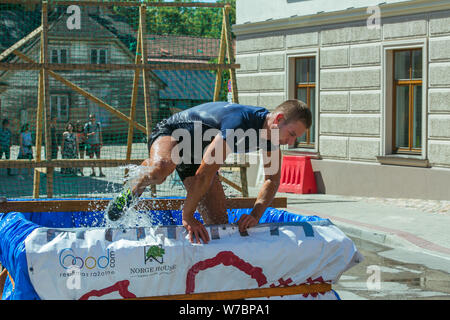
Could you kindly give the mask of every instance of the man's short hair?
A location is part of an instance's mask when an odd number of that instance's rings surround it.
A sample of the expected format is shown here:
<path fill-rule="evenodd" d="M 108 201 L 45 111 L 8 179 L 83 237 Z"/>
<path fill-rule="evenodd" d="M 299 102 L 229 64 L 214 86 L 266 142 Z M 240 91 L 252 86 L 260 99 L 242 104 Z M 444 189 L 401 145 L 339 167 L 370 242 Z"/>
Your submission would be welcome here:
<path fill-rule="evenodd" d="M 302 102 L 303 101 L 292 99 L 294 100 L 288 100 L 282 103 L 275 108 L 274 112 L 283 112 L 286 122 L 301 121 L 306 127 L 308 130 L 312 124 L 312 114 L 306 103 Z"/>

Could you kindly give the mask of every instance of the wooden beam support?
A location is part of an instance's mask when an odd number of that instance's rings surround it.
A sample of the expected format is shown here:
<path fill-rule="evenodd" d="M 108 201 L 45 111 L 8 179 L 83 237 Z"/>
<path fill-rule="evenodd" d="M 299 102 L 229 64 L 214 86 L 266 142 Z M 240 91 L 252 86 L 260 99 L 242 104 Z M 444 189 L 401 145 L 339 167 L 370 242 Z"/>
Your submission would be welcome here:
<path fill-rule="evenodd" d="M 218 180 L 227 184 L 236 190 L 240 192 L 242 192 L 242 188 L 238 185 L 236 184 L 232 181 L 226 178 L 219 174 L 218 177 L 220 179 Z"/>
<path fill-rule="evenodd" d="M 131 122 L 130 118 L 124 114 L 108 104 L 81 88 L 75 84 L 67 80 L 63 77 L 49 70 L 49 74 L 55 79 L 66 85 L 78 93 L 102 107 L 104 108 L 126 122 Z M 146 133 L 146 128 L 138 123 L 132 120 L 133 125 L 139 130 Z"/>
<path fill-rule="evenodd" d="M 76 5 L 83 6 L 94 6 L 109 7 L 113 6 L 134 7 L 138 7 L 143 3 L 139 1 L 106 1 L 108 0 L 98 1 L 80 0 L 76 1 Z M 148 6 L 161 7 L 202 7 L 219 8 L 224 7 L 225 4 L 219 3 L 212 3 L 186 2 L 182 3 L 174 2 L 168 2 L 158 3 L 148 2 Z M 16 4 L 40 4 L 42 0 L 2 0 L 1 3 Z M 54 5 L 73 5 L 75 1 L 67 0 L 58 0 L 54 2 Z"/>
<path fill-rule="evenodd" d="M 132 159 L 128 160 L 124 159 L 57 159 L 49 161 L 45 160 L 40 161 L 20 160 L 0 160 L 0 168 L 47 168 L 66 167 L 90 167 L 94 166 L 111 167 L 123 166 L 131 164 L 140 165 L 145 159 Z"/>
<path fill-rule="evenodd" d="M 115 70 L 133 70 L 137 69 L 154 70 L 208 70 L 212 71 L 218 69 L 222 70 L 227 69 L 239 69 L 241 64 L 230 64 L 224 63 L 220 64 L 198 63 L 173 63 L 169 64 L 159 63 L 148 63 L 144 65 L 140 64 L 66 64 L 50 63 L 45 65 L 41 63 L 16 63 L 0 62 L 0 70 L 16 71 L 19 70 L 39 70 L 43 67 L 49 70 L 60 71 L 71 71 L 78 70 L 82 71 Z"/>
<path fill-rule="evenodd" d="M 41 159 L 42 142 L 43 120 L 46 122 L 46 112 L 48 100 L 48 74 L 44 67 L 40 71 L 38 83 L 38 104 L 36 112 L 36 154 L 35 161 L 40 163 Z M 41 11 L 41 30 L 40 34 L 41 38 L 40 43 L 40 62 L 43 66 L 48 63 L 48 6 L 47 1 L 43 1 Z M 39 198 L 40 178 L 40 172 L 34 169 L 33 190 L 33 198 Z"/>
<path fill-rule="evenodd" d="M 44 128 L 45 150 L 46 159 L 47 161 L 51 160 L 51 156 L 52 144 L 50 133 L 50 120 L 51 116 L 50 99 L 50 94 L 49 71 L 45 68 L 43 68 L 43 98 L 44 106 L 43 104 L 44 120 L 43 124 Z M 49 62 L 49 55 L 48 22 L 48 12 L 49 10 L 47 1 L 42 1 L 42 38 L 43 58 L 42 62 L 47 66 Z M 54 168 L 47 168 L 46 184 L 47 190 L 46 189 L 47 198 L 53 198 L 53 174 Z"/>
<path fill-rule="evenodd" d="M 219 51 L 217 64 L 223 64 L 225 59 L 226 47 L 226 43 L 225 14 L 225 10 L 223 9 L 222 27 L 221 34 Z M 219 101 L 220 97 L 220 93 L 222 85 L 222 69 L 217 68 L 216 78 L 214 94 L 214 101 Z"/>
<path fill-rule="evenodd" d="M 236 300 L 252 298 L 276 296 L 281 296 L 301 294 L 324 293 L 332 290 L 332 285 L 327 283 L 322 283 L 318 284 L 313 284 L 309 285 L 305 284 L 286 287 L 263 288 L 236 290 L 217 292 L 170 295 L 153 297 L 137 298 L 125 299 L 128 300 Z"/>
<path fill-rule="evenodd" d="M 224 10 L 225 35 L 227 52 L 228 58 L 228 64 L 234 64 L 235 61 L 234 52 L 231 34 L 231 30 L 229 13 L 232 5 L 226 4 Z M 232 90 L 233 100 L 234 103 L 239 103 L 237 86 L 236 75 L 235 69 L 229 69 Z"/>
<path fill-rule="evenodd" d="M 131 159 L 132 146 L 133 136 L 133 132 L 134 126 L 130 124 L 135 120 L 136 107 L 138 92 L 140 73 L 140 69 L 136 69 L 134 74 L 133 83 L 132 93 L 131 97 L 130 114 L 129 118 L 130 120 L 128 128 L 127 143 L 126 159 L 129 160 Z M 140 55 L 141 41 L 140 42 L 141 36 L 140 30 L 139 28 L 137 39 L 136 55 L 135 60 L 135 64 L 138 64 L 140 60 L 142 60 Z"/>
<path fill-rule="evenodd" d="M 144 102 L 144 106 L 146 125 L 146 135 L 148 139 L 151 135 L 152 127 L 151 91 L 150 89 L 151 83 L 150 84 L 149 70 L 145 67 L 147 63 L 147 46 L 145 42 L 146 28 L 146 18 L 147 8 L 146 4 L 141 4 L 139 11 L 139 28 L 141 36 L 140 41 L 140 48 L 141 62 L 143 73 L 143 80 Z M 150 185 L 150 188 L 152 196 L 156 197 L 157 190 L 155 185 Z"/>
<path fill-rule="evenodd" d="M 102 200 L 56 200 L 26 201 L 9 201 L 0 203 L 0 212 L 4 213 L 11 212 L 76 212 L 99 211 L 104 210 L 111 200 Z M 185 199 L 143 199 L 138 204 L 137 209 L 148 210 L 181 210 L 183 206 Z M 257 198 L 230 198 L 226 200 L 226 208 L 230 209 L 243 208 L 252 208 Z M 276 208 L 287 208 L 287 198 L 275 198 L 270 206 Z"/>
<path fill-rule="evenodd" d="M 113 167 L 130 164 L 140 165 L 145 159 L 96 159 L 55 159 L 50 161 L 44 160 L 40 161 L 32 160 L 34 161 L 26 160 L 6 160 L 2 159 L 0 162 L 0 168 L 22 168 L 59 167 L 68 167 L 66 166 L 83 167 L 98 166 Z M 245 164 L 225 164 L 220 168 L 236 168 L 247 167 L 250 165 L 247 163 Z"/>
<path fill-rule="evenodd" d="M 132 122 L 137 129 L 146 133 L 145 127 L 132 120 L 124 114 L 117 110 L 113 107 L 81 88 L 75 84 L 56 73 L 48 69 L 48 73 L 54 78 L 87 98 L 93 102 L 98 104 L 117 116 L 127 122 Z M 13 51 L 17 56 L 26 61 L 33 63 L 35 61 L 30 58 L 24 54 L 17 50 Z M 137 73 L 139 69 L 136 69 Z"/>
<path fill-rule="evenodd" d="M 2 60 L 25 44 L 27 41 L 31 40 L 37 36 L 42 32 L 42 25 L 41 25 L 25 37 L 20 40 L 7 49 L 3 51 L 0 55 L 0 61 Z"/>
<path fill-rule="evenodd" d="M 241 184 L 242 191 L 242 195 L 243 197 L 247 197 L 249 196 L 248 187 L 247 172 L 247 168 L 245 167 L 241 167 L 239 168 L 240 172 Z"/>

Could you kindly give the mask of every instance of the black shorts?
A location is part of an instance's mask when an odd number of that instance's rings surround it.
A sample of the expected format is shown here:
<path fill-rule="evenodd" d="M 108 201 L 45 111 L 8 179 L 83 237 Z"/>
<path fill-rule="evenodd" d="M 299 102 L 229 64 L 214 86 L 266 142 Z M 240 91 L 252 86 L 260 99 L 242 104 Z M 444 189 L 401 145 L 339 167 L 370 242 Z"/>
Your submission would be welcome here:
<path fill-rule="evenodd" d="M 79 151 L 82 152 L 80 151 L 85 151 L 86 149 L 87 148 L 85 143 L 79 143 Z"/>
<path fill-rule="evenodd" d="M 152 145 L 156 140 L 158 138 L 162 136 L 172 136 L 173 131 L 181 128 L 189 130 L 191 132 L 193 132 L 193 123 L 188 123 L 170 124 L 165 120 L 160 121 L 162 122 L 157 123 L 155 127 L 152 131 L 148 140 L 148 148 L 149 152 Z M 200 165 L 201 157 L 203 155 L 197 155 L 197 157 L 194 157 L 194 147 L 192 143 L 191 148 L 191 152 L 190 163 L 181 163 L 176 166 L 176 170 L 181 180 L 184 181 L 187 177 L 194 176 Z M 212 139 L 209 141 L 202 141 L 202 151 L 211 143 Z M 206 126 L 202 126 L 202 132 L 210 128 Z M 181 150 L 180 155 L 183 159 L 183 150 Z M 193 143 L 193 138 L 191 135 L 191 141 Z M 182 140 L 178 140 L 178 142 L 182 142 Z"/>

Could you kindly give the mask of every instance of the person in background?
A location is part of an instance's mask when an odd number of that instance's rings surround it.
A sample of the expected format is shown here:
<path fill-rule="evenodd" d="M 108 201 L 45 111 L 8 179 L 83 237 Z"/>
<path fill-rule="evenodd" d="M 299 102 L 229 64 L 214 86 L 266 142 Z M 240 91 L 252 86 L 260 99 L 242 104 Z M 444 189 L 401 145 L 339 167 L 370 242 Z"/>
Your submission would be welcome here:
<path fill-rule="evenodd" d="M 22 126 L 19 141 L 19 150 L 18 159 L 26 159 L 31 160 L 33 159 L 32 142 L 32 138 L 31 133 L 29 130 L 29 125 L 30 124 L 26 123 Z M 31 168 L 28 168 L 28 175 L 31 175 Z"/>
<path fill-rule="evenodd" d="M 79 153 L 76 135 L 73 131 L 73 125 L 69 122 L 66 126 L 63 135 L 61 147 L 62 159 L 76 159 Z M 65 175 L 76 175 L 77 169 L 73 167 L 67 168 L 61 168 L 61 173 Z"/>
<path fill-rule="evenodd" d="M 57 159 L 58 151 L 57 131 L 56 126 L 56 117 L 52 117 L 51 120 L 50 125 L 51 145 L 51 159 Z"/>
<path fill-rule="evenodd" d="M 90 114 L 89 119 L 90 121 L 85 124 L 84 129 L 85 134 L 86 138 L 87 155 L 92 159 L 95 153 L 96 159 L 100 159 L 100 153 L 102 145 L 102 137 L 101 124 L 100 122 L 96 122 L 96 118 L 94 114 Z M 99 177 L 105 177 L 100 166 L 99 167 Z M 93 166 L 91 176 L 95 176 L 95 171 Z"/>
<path fill-rule="evenodd" d="M 0 159 L 2 159 L 3 155 L 4 153 L 5 155 L 5 159 L 10 159 L 11 136 L 11 132 L 9 128 L 9 120 L 5 118 L 2 122 L 2 126 L 0 129 Z M 10 177 L 11 173 L 11 169 L 7 167 L 7 173 Z"/>
<path fill-rule="evenodd" d="M 81 121 L 78 120 L 75 125 L 75 131 L 77 139 L 79 154 L 79 159 L 84 159 L 84 155 L 86 147 L 86 137 L 84 131 L 83 125 L 82 125 Z M 83 168 L 82 167 L 77 169 L 77 171 L 82 175 L 80 176 L 84 176 L 83 172 Z"/>

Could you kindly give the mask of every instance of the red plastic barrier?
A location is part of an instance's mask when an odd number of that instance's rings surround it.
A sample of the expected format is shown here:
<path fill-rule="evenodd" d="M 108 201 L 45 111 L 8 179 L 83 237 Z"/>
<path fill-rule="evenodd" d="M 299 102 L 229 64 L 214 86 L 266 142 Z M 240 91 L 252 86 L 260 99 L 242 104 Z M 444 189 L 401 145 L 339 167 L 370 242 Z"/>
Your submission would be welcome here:
<path fill-rule="evenodd" d="M 284 192 L 302 194 L 312 194 L 317 193 L 317 188 L 313 170 L 311 164 L 310 157 L 306 156 L 284 156 L 282 161 L 280 186 L 278 190 L 280 192 Z"/>

